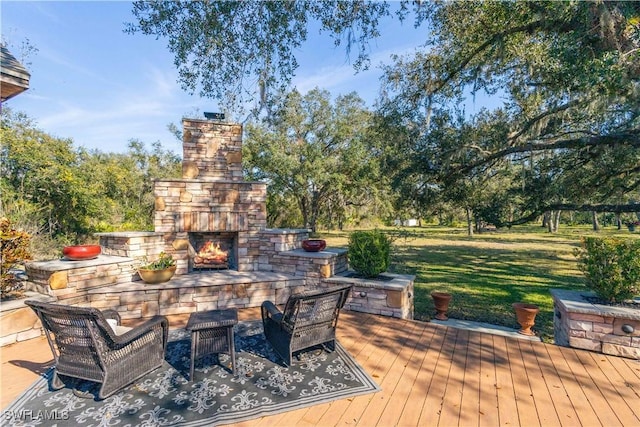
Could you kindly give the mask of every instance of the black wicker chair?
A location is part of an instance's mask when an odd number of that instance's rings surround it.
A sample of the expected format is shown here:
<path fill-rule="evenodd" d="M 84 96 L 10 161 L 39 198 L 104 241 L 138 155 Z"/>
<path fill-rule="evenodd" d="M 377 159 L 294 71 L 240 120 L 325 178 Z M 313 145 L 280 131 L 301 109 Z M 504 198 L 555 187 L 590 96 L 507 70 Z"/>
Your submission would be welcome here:
<path fill-rule="evenodd" d="M 261 311 L 265 336 L 278 355 L 283 359 L 286 365 L 291 365 L 293 353 L 302 350 L 319 345 L 331 351 L 335 349 L 335 334 L 339 313 L 346 301 L 352 285 L 319 290 L 308 291 L 288 297 L 282 313 L 271 301 L 262 302 Z"/>
<path fill-rule="evenodd" d="M 95 308 L 79 307 L 28 300 L 24 302 L 35 311 L 42 323 L 55 360 L 54 371 L 50 387 L 55 390 L 65 386 L 60 376 L 92 381 L 101 384 L 96 398 L 103 399 L 113 394 L 149 372 L 161 366 L 163 362 L 168 338 L 168 322 L 165 316 L 156 316 L 134 328 L 127 328 L 120 326 L 120 316 L 115 310 L 107 310 L 101 311 Z M 107 319 L 112 319 L 110 325 Z"/>

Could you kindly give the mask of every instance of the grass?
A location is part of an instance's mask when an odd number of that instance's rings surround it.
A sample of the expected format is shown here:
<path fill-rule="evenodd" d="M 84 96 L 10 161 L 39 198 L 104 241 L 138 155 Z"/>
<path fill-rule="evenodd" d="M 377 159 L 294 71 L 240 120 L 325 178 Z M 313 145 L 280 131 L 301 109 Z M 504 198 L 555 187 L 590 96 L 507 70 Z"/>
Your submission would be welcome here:
<path fill-rule="evenodd" d="M 518 328 L 512 303 L 523 302 L 537 304 L 540 308 L 533 330 L 546 342 L 553 342 L 553 301 L 549 291 L 553 288 L 572 289 L 585 289 L 584 277 L 578 269 L 573 250 L 578 247 L 582 236 L 615 236 L 636 238 L 640 235 L 609 227 L 597 233 L 586 226 L 562 226 L 559 232 L 553 234 L 538 226 L 526 226 L 468 236 L 462 228 L 433 227 L 389 228 L 383 230 L 394 238 L 391 272 L 415 275 L 415 318 L 419 320 L 429 320 L 435 311 L 430 293 L 435 290 L 450 292 L 453 296 L 448 313 L 448 317 Z M 350 231 L 340 232 L 322 232 L 322 238 L 326 239 L 329 246 L 346 248 Z"/>

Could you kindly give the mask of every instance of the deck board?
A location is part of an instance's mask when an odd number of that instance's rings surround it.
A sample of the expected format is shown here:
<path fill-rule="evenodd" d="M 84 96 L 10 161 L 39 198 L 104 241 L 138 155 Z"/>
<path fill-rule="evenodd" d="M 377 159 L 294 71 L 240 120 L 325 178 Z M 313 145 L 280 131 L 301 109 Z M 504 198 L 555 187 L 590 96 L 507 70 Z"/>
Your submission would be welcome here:
<path fill-rule="evenodd" d="M 386 389 L 389 388 L 391 392 L 384 405 L 379 405 L 375 410 L 367 411 L 367 416 L 361 420 L 363 424 L 386 426 L 395 423 L 402 411 L 406 397 L 413 386 L 413 381 L 415 377 L 410 371 L 410 366 L 411 361 L 414 356 L 416 347 L 419 345 L 423 330 L 417 322 L 410 322 L 405 332 L 405 338 L 395 359 L 381 386 Z"/>
<path fill-rule="evenodd" d="M 598 418 L 592 407 L 589 403 L 587 396 L 579 383 L 570 366 L 570 354 L 575 350 L 568 348 L 564 348 L 551 346 L 547 348 L 557 371 L 558 376 L 561 380 L 564 388 L 569 397 L 580 425 L 592 425 L 598 422 Z"/>
<path fill-rule="evenodd" d="M 614 396 L 617 394 L 620 398 L 624 398 L 633 399 L 632 394 L 628 393 L 629 387 L 620 388 L 615 385 L 624 382 L 624 378 L 619 376 L 615 369 L 611 369 L 611 365 L 607 358 L 599 357 L 596 354 L 579 352 L 577 355 L 588 370 L 595 383 L 600 390 L 604 398 L 607 403 L 623 425 L 640 425 L 640 418 L 637 414 L 637 410 L 640 406 L 640 403 L 635 406 L 636 412 L 630 407 L 626 405 L 620 405 L 615 407 L 611 407 L 609 402 L 604 396 Z"/>
<path fill-rule="evenodd" d="M 518 340 L 510 339 L 505 340 L 509 357 L 509 361 L 513 388 L 519 420 L 521 424 L 526 421 L 530 426 L 540 425 L 540 421 L 536 409 L 528 374 L 527 369 L 523 361 L 524 356 Z"/>
<path fill-rule="evenodd" d="M 480 336 L 479 332 L 470 332 L 467 344 L 467 351 L 464 376 L 463 388 L 461 392 L 460 420 L 459 424 L 470 426 L 479 426 L 480 402 L 481 359 Z"/>
<path fill-rule="evenodd" d="M 531 349 L 536 358 L 537 365 L 543 377 L 550 397 L 550 401 L 544 403 L 550 404 L 550 406 L 544 405 L 542 401 L 538 407 L 538 413 L 546 413 L 548 417 L 553 413 L 561 425 L 568 426 L 575 426 L 579 419 L 577 415 L 562 381 L 552 359 L 559 356 L 557 354 L 553 355 L 548 351 L 548 347 L 544 345 L 532 345 Z"/>
<path fill-rule="evenodd" d="M 581 386 L 587 397 L 587 400 L 592 408 L 597 418 L 602 425 L 613 426 L 622 425 L 616 415 L 611 409 L 606 400 L 601 393 L 597 383 L 593 379 L 590 373 L 581 361 L 579 356 L 580 352 L 566 352 L 566 356 L 571 369 L 575 376 L 577 383 Z"/>
<path fill-rule="evenodd" d="M 478 425 L 482 427 L 499 425 L 499 419 L 497 393 L 496 386 L 497 382 L 496 375 L 493 340 L 493 336 L 489 334 L 479 334 L 480 362 L 480 387 L 478 421 Z"/>
<path fill-rule="evenodd" d="M 524 364 L 531 389 L 531 394 L 534 400 L 536 410 L 536 414 L 542 426 L 549 427 L 562 425 L 555 410 L 548 410 L 553 407 L 553 398 L 550 393 L 548 386 L 545 379 L 546 376 L 542 366 L 540 365 L 534 350 L 535 344 L 529 341 L 522 340 L 518 342 L 521 349 L 522 359 Z"/>
<path fill-rule="evenodd" d="M 425 328 L 425 332 L 429 331 L 431 335 L 428 342 L 425 341 L 424 356 L 420 365 L 414 377 L 413 386 L 408 395 L 402 412 L 398 420 L 398 425 L 407 426 L 418 425 L 423 409 L 427 394 L 440 353 L 444 342 L 445 334 L 441 333 L 436 333 L 436 328 Z"/>
<path fill-rule="evenodd" d="M 516 402 L 510 363 L 509 354 L 507 348 L 507 338 L 500 336 L 493 336 L 494 346 L 494 352 L 496 375 L 496 384 L 499 418 L 498 422 L 500 426 L 520 425 L 518 414 L 518 407 Z M 536 420 L 528 420 L 526 424 L 535 423 Z"/>
<path fill-rule="evenodd" d="M 417 408 L 417 405 L 406 405 L 413 390 L 417 390 L 419 386 L 416 382 L 417 376 L 425 362 L 428 348 L 434 335 L 434 331 L 416 323 L 417 327 L 413 331 L 415 339 L 415 344 L 411 350 L 411 354 L 406 362 L 399 382 L 392 394 L 383 414 L 378 421 L 376 425 L 383 426 L 393 425 L 399 421 L 405 412 L 410 413 Z"/>
<path fill-rule="evenodd" d="M 449 374 L 443 393 L 442 403 L 438 425 L 445 426 L 456 425 L 458 420 L 460 419 L 461 411 L 462 398 L 464 386 L 464 379 L 466 371 L 467 352 L 469 341 L 469 331 L 465 330 L 457 330 Z"/>
<path fill-rule="evenodd" d="M 394 337 L 390 342 L 386 343 L 382 340 L 375 340 L 376 350 L 374 353 L 375 367 L 371 372 L 374 378 L 379 378 L 379 385 L 388 393 L 376 393 L 369 402 L 358 422 L 360 425 L 369 426 L 376 425 L 396 385 L 399 378 L 392 372 L 392 368 L 396 366 L 401 370 L 401 365 L 394 362 L 400 359 L 410 338 L 410 331 L 413 329 L 411 323 L 406 325 L 400 330 L 392 329 L 385 325 L 384 332 Z"/>
<path fill-rule="evenodd" d="M 343 347 L 357 360 L 382 388 L 380 392 L 341 400 L 235 424 L 242 427 L 295 425 L 300 426 L 521 426 L 589 426 L 640 425 L 640 361 L 484 333 L 466 331 L 429 323 L 389 318 L 356 312 L 342 312 L 338 329 L 338 338 Z M 39 338 L 3 348 L 0 353 L 2 370 L 0 377 L 3 409 L 52 363 L 46 340 Z M 242 310 L 239 319 L 246 320 L 259 318 L 259 312 Z M 172 327 L 184 326 L 185 316 L 169 318 Z"/>
<path fill-rule="evenodd" d="M 444 341 L 435 364 L 435 369 L 429 379 L 429 386 L 425 390 L 426 398 L 422 406 L 422 410 L 417 425 L 439 425 L 439 421 L 444 397 L 447 384 L 451 370 L 451 366 L 455 349 L 455 343 L 458 330 L 450 328 L 445 329 Z"/>
<path fill-rule="evenodd" d="M 632 402 L 637 402 L 629 407 L 638 420 L 637 425 L 640 425 L 640 404 L 636 404 L 640 401 L 640 389 L 634 386 L 640 379 L 637 373 L 640 373 L 640 361 L 633 361 L 626 359 L 612 357 L 604 358 L 606 366 L 602 367 L 603 371 L 607 377 L 612 379 L 613 385 L 623 401 L 627 403 Z M 602 359 L 599 354 L 591 354 L 592 358 Z M 624 387 L 620 387 L 619 384 L 624 384 Z M 629 365 L 635 363 L 635 367 Z"/>

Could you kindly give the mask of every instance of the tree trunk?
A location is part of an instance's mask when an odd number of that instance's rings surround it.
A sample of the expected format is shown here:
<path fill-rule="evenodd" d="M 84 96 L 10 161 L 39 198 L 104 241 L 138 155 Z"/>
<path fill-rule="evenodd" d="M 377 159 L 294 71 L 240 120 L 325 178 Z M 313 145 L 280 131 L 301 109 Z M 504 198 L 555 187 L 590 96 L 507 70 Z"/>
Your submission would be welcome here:
<path fill-rule="evenodd" d="M 544 213 L 542 217 L 542 222 L 541 227 L 546 228 L 548 228 L 549 220 L 549 213 L 548 211 Z"/>
<path fill-rule="evenodd" d="M 560 216 L 561 211 L 550 211 L 544 216 L 548 216 L 546 220 L 547 224 L 548 232 L 552 233 L 556 233 L 558 229 Z"/>
<path fill-rule="evenodd" d="M 467 231 L 469 236 L 473 236 L 474 232 L 473 231 L 473 224 L 472 211 L 471 209 L 467 207 L 466 209 L 467 219 Z"/>
<path fill-rule="evenodd" d="M 622 223 L 620 213 L 616 213 L 615 215 L 616 225 L 618 230 L 621 230 L 622 227 Z"/>
<path fill-rule="evenodd" d="M 305 197 L 299 197 L 298 199 L 298 203 L 301 211 L 303 222 L 305 228 L 309 228 L 310 224 L 310 216 L 307 201 Z"/>
<path fill-rule="evenodd" d="M 592 226 L 594 231 L 600 231 L 600 225 L 598 219 L 597 213 L 594 211 L 592 211 Z"/>

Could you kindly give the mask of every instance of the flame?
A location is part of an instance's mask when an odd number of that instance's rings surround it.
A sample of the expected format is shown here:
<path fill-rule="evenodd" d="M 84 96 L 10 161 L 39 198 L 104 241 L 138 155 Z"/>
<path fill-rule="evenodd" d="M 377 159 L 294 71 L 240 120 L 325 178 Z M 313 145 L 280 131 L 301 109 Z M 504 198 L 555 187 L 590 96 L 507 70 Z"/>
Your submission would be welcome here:
<path fill-rule="evenodd" d="M 220 244 L 217 242 L 207 241 L 199 250 L 196 255 L 196 261 L 203 263 L 222 263 L 227 262 L 228 258 L 228 251 L 225 251 L 220 248 Z"/>

